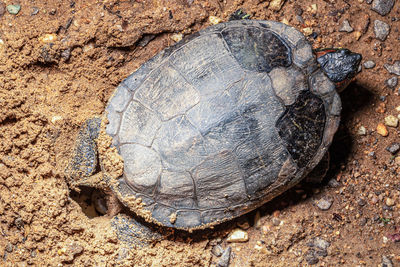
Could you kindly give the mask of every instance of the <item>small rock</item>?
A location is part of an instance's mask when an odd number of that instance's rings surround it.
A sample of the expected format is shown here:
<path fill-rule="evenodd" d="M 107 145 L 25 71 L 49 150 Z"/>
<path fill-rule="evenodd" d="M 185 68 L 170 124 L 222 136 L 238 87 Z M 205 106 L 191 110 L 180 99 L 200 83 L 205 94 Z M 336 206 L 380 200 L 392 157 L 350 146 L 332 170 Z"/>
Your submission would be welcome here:
<path fill-rule="evenodd" d="M 358 31 L 354 31 L 354 33 L 353 34 L 355 39 L 358 40 L 361 38 L 362 34 L 362 32 Z"/>
<path fill-rule="evenodd" d="M 366 0 L 367 5 L 368 4 L 371 4 L 373 0 Z"/>
<path fill-rule="evenodd" d="M 68 248 L 63 248 L 62 251 L 64 253 L 61 253 L 62 257 L 62 262 L 64 262 L 68 263 L 73 261 L 75 257 L 83 252 L 84 248 L 80 245 L 76 243 L 73 243 L 69 245 Z"/>
<path fill-rule="evenodd" d="M 11 14 L 15 15 L 18 14 L 21 8 L 21 6 L 17 4 L 15 5 L 9 5 L 6 7 L 8 12 Z"/>
<path fill-rule="evenodd" d="M 395 201 L 394 200 L 390 198 L 386 198 L 385 204 L 389 207 L 393 206 L 395 203 Z"/>
<path fill-rule="evenodd" d="M 70 59 L 71 55 L 71 50 L 72 49 L 68 48 L 64 50 L 63 50 L 61 54 L 61 57 L 66 61 Z"/>
<path fill-rule="evenodd" d="M 220 257 L 223 253 L 224 252 L 223 248 L 219 245 L 215 245 L 212 249 L 211 251 L 215 256 Z"/>
<path fill-rule="evenodd" d="M 373 0 L 371 9 L 376 12 L 383 16 L 384 16 L 390 12 L 393 7 L 395 1 L 393 0 Z"/>
<path fill-rule="evenodd" d="M 400 112 L 400 106 L 398 106 L 395 108 L 397 112 Z"/>
<path fill-rule="evenodd" d="M 32 7 L 31 17 L 32 16 L 37 15 L 39 12 L 39 8 L 37 7 Z"/>
<path fill-rule="evenodd" d="M 10 243 L 8 243 L 5 248 L 5 250 L 9 253 L 11 253 L 13 250 L 13 245 Z"/>
<path fill-rule="evenodd" d="M 394 74 L 400 76 L 400 61 L 398 60 L 396 60 L 393 65 L 388 64 L 384 64 L 384 66 L 389 73 Z"/>
<path fill-rule="evenodd" d="M 107 210 L 106 197 L 104 193 L 102 191 L 98 190 L 94 190 L 92 194 L 91 195 L 91 200 L 97 212 L 103 215 L 107 214 Z"/>
<path fill-rule="evenodd" d="M 395 155 L 400 149 L 400 143 L 395 142 L 395 143 L 390 144 L 386 149 L 388 151 L 392 154 Z"/>
<path fill-rule="evenodd" d="M 327 249 L 330 245 L 331 244 L 327 241 L 319 237 L 316 237 L 313 242 L 314 246 L 322 250 L 327 250 Z"/>
<path fill-rule="evenodd" d="M 313 33 L 313 29 L 309 27 L 304 28 L 302 29 L 304 34 L 307 36 L 311 35 Z"/>
<path fill-rule="evenodd" d="M 50 43 L 52 43 L 56 41 L 58 37 L 57 36 L 56 34 L 45 34 L 41 36 L 37 39 L 41 42 L 45 44 Z"/>
<path fill-rule="evenodd" d="M 273 219 L 272 217 L 272 224 L 275 226 L 279 226 L 281 222 L 279 219 L 274 217 Z"/>
<path fill-rule="evenodd" d="M 375 20 L 374 23 L 374 32 L 375 36 L 378 40 L 385 41 L 390 31 L 390 25 L 384 22 L 379 20 Z"/>
<path fill-rule="evenodd" d="M 392 115 L 388 115 L 390 116 L 385 117 L 384 122 L 385 120 L 385 125 L 389 126 L 390 127 L 397 127 L 398 125 L 399 119 Z"/>
<path fill-rule="evenodd" d="M 183 34 L 181 33 L 175 33 L 177 34 L 173 34 L 171 37 L 172 40 L 176 42 L 178 42 L 182 40 L 183 36 Z"/>
<path fill-rule="evenodd" d="M 395 77 L 390 78 L 384 82 L 386 83 L 388 87 L 393 88 L 395 88 L 396 87 L 398 83 L 398 79 L 397 76 L 393 76 Z"/>
<path fill-rule="evenodd" d="M 221 22 L 221 18 L 214 16 L 210 16 L 209 19 L 210 23 L 214 25 L 215 25 Z"/>
<path fill-rule="evenodd" d="M 269 8 L 275 11 L 279 11 L 282 7 L 285 2 L 285 0 L 272 0 L 269 5 Z"/>
<path fill-rule="evenodd" d="M 235 229 L 229 236 L 227 239 L 227 242 L 247 242 L 248 240 L 248 236 L 247 232 L 244 231 L 240 229 Z"/>
<path fill-rule="evenodd" d="M 399 156 L 394 159 L 394 160 L 397 165 L 400 165 L 400 156 Z"/>
<path fill-rule="evenodd" d="M 333 201 L 334 200 L 328 197 L 324 197 L 320 199 L 315 202 L 315 203 L 319 209 L 326 211 L 327 210 L 332 206 Z"/>
<path fill-rule="evenodd" d="M 23 230 L 24 224 L 24 223 L 22 219 L 22 218 L 19 217 L 15 219 L 14 223 L 17 228 L 21 230 L 22 228 Z"/>
<path fill-rule="evenodd" d="M 362 135 L 362 136 L 366 135 L 366 128 L 364 126 L 360 126 L 357 132 L 358 135 Z"/>
<path fill-rule="evenodd" d="M 384 137 L 388 136 L 388 131 L 386 127 L 383 123 L 379 123 L 377 126 L 377 133 Z"/>
<path fill-rule="evenodd" d="M 358 202 L 358 204 L 361 208 L 362 207 L 366 205 L 366 203 L 365 199 L 361 198 L 360 198 Z"/>
<path fill-rule="evenodd" d="M 231 251 L 231 247 L 228 247 L 224 252 L 221 257 L 217 264 L 217 267 L 227 267 L 229 266 Z"/>
<path fill-rule="evenodd" d="M 389 258 L 384 255 L 382 255 L 382 267 L 393 267 L 393 263 L 392 262 Z"/>
<path fill-rule="evenodd" d="M 347 19 L 343 21 L 341 26 L 339 30 L 341 32 L 347 32 L 349 33 L 354 31 L 354 30 L 351 26 L 348 20 Z"/>
<path fill-rule="evenodd" d="M 341 184 L 335 179 L 333 178 L 329 180 L 328 185 L 328 186 L 332 188 L 336 188 L 340 186 Z"/>
<path fill-rule="evenodd" d="M 374 61 L 370 60 L 363 63 L 364 67 L 364 68 L 369 69 L 373 68 L 377 65 L 376 64 Z"/>
<path fill-rule="evenodd" d="M 305 259 L 309 265 L 314 265 L 318 263 L 319 261 L 319 260 L 316 256 L 315 251 L 312 249 L 308 250 L 308 251 L 305 256 Z"/>
<path fill-rule="evenodd" d="M 4 3 L 2 2 L 0 2 L 0 17 L 1 17 L 5 14 L 6 10 L 6 7 Z"/>

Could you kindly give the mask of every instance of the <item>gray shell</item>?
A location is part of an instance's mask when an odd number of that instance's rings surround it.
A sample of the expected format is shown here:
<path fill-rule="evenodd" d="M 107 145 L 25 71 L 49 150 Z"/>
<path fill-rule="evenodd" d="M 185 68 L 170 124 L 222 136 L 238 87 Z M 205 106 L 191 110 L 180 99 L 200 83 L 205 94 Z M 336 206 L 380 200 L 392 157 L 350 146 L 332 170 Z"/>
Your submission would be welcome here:
<path fill-rule="evenodd" d="M 162 51 L 131 75 L 118 86 L 106 109 L 109 123 L 106 129 L 124 160 L 124 174 L 115 190 L 119 191 L 123 203 L 128 204 L 126 199 L 131 196 L 140 197 L 150 213 L 154 222 L 170 227 L 185 229 L 203 228 L 241 215 L 254 209 L 296 184 L 314 168 L 324 155 L 338 126 L 341 107 L 341 102 L 333 84 L 318 67 L 310 45 L 302 34 L 293 28 L 281 23 L 268 21 L 243 20 L 218 24 L 201 31 Z"/>

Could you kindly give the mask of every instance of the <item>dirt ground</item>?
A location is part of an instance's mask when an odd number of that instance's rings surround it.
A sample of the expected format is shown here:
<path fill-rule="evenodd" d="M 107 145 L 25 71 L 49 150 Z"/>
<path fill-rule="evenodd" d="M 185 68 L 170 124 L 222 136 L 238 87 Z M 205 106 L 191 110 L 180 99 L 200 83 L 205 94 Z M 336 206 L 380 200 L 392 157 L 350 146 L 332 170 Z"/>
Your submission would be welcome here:
<path fill-rule="evenodd" d="M 396 3 L 388 15 L 382 16 L 372 10 L 366 0 L 344 0 L 286 1 L 281 8 L 273 8 L 273 1 L 240 1 L 220 0 L 136 1 L 10 1 L 6 0 L 0 6 L 0 266 L 215 266 L 224 262 L 210 251 L 218 244 L 224 249 L 231 247 L 230 266 L 306 266 L 312 264 L 319 266 L 400 266 L 400 227 L 400 158 L 385 149 L 394 142 L 399 142 L 399 127 L 386 127 L 389 136 L 384 137 L 375 130 L 387 115 L 400 115 L 398 86 L 391 90 L 384 81 L 393 76 L 384 68 L 384 64 L 392 64 L 399 59 L 400 3 Z M 215 16 L 225 22 L 239 7 L 251 14 L 251 18 L 284 21 L 305 33 L 314 47 L 345 47 L 363 55 L 363 62 L 373 60 L 377 65 L 371 69 L 363 68 L 353 83 L 341 95 L 343 103 L 342 122 L 331 149 L 331 168 L 323 185 L 302 184 L 255 211 L 234 221 L 212 229 L 191 234 L 173 233 L 163 240 L 149 246 L 128 248 L 118 240 L 110 225 L 110 219 L 105 216 L 97 216 L 94 210 L 89 211 L 79 195 L 68 189 L 64 171 L 80 125 L 88 118 L 102 113 L 108 99 L 117 85 L 144 62 L 169 45 L 174 44 L 177 34 L 187 35 L 211 25 L 210 16 Z M 374 27 L 375 19 L 390 24 L 390 33 L 384 42 L 375 38 Z M 227 237 L 235 228 L 242 228 L 248 235 L 249 241 L 240 243 L 227 243 Z M 338 31 L 346 18 L 355 31 L 349 33 Z M 19 4 L 21 8 L 18 14 L 12 14 L 4 8 L 11 4 Z M 329 209 L 322 210 L 316 206 L 323 201 L 333 204 Z M 365 135 L 358 133 L 361 126 L 365 127 Z"/>

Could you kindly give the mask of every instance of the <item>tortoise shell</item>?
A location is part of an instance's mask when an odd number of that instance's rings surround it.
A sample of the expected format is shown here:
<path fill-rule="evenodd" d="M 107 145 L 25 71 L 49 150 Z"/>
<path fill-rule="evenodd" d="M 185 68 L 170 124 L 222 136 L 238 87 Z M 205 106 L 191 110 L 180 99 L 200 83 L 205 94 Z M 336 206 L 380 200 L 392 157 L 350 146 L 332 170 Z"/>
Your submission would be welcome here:
<path fill-rule="evenodd" d="M 114 188 L 123 204 L 131 206 L 127 199 L 133 197 L 141 199 L 151 221 L 165 226 L 182 229 L 204 228 L 241 215 L 254 209 L 296 184 L 316 166 L 327 150 L 337 129 L 340 117 L 341 103 L 334 85 L 319 68 L 310 45 L 299 31 L 282 23 L 269 21 L 242 20 L 223 23 L 209 27 L 184 39 L 175 45 L 165 49 L 144 64 L 118 86 L 106 109 L 108 122 L 106 133 L 112 137 L 114 145 L 124 160 L 124 173 Z"/>

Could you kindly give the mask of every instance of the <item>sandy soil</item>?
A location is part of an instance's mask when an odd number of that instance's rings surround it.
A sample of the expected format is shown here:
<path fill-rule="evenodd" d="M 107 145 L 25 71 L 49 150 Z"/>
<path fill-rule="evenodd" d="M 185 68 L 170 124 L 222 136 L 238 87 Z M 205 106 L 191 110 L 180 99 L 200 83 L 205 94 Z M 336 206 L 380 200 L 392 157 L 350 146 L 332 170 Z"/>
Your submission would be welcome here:
<path fill-rule="evenodd" d="M 386 138 L 378 134 L 375 128 L 389 115 L 397 116 L 400 112 L 395 109 L 400 103 L 399 93 L 384 84 L 391 76 L 382 65 L 399 60 L 399 18 L 400 7 L 397 2 L 389 15 L 380 16 L 363 0 L 286 1 L 280 10 L 272 10 L 269 1 L 199 1 L 195 0 L 167 1 L 4 1 L 0 7 L 0 162 L 0 266 L 115 266 L 214 266 L 221 260 L 210 252 L 216 244 L 232 248 L 230 266 L 302 266 L 314 263 L 318 266 L 376 266 L 382 263 L 382 257 L 400 266 L 400 243 L 395 242 L 400 225 L 400 159 L 386 151 L 386 147 L 399 139 L 399 128 L 387 127 L 389 133 Z M 363 69 L 355 81 L 342 95 L 344 108 L 342 123 L 331 150 L 332 166 L 324 184 L 315 186 L 303 184 L 246 216 L 213 229 L 192 234 L 176 233 L 153 245 L 129 249 L 119 242 L 111 227 L 109 218 L 100 216 L 83 201 L 84 197 L 68 189 L 64 171 L 79 127 L 88 117 L 101 114 L 109 97 L 120 82 L 143 63 L 162 49 L 174 43 L 174 34 L 188 35 L 210 25 L 210 16 L 216 16 L 225 22 L 238 7 L 244 9 L 255 19 L 283 20 L 307 34 L 314 47 L 345 47 L 363 54 L 365 60 L 373 60 L 377 65 L 371 69 Z M 383 42 L 376 39 L 373 30 L 375 19 L 383 20 L 392 27 L 388 38 Z M 250 240 L 242 243 L 226 243 L 226 236 L 237 227 L 245 228 Z M 326 212 L 321 210 L 315 204 L 322 198 L 334 203 Z M 20 4 L 21 9 L 17 15 L 4 11 L 4 7 L 10 4 Z M 338 31 L 344 19 L 348 19 L 354 31 L 350 33 Z M 328 247 L 322 250 L 315 240 L 330 242 Z M 360 125 L 366 127 L 366 136 L 357 134 Z"/>

